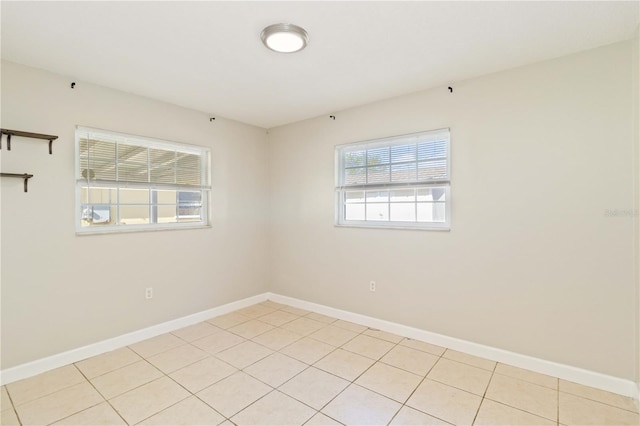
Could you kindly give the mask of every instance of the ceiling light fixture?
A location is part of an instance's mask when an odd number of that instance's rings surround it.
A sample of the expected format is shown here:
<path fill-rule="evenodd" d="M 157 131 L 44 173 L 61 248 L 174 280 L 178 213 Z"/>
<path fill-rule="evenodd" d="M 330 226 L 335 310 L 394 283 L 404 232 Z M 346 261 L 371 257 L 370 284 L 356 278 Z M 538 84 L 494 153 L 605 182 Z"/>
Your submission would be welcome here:
<path fill-rule="evenodd" d="M 308 39 L 308 33 L 302 28 L 293 24 L 283 23 L 267 26 L 261 33 L 261 39 L 265 46 L 271 50 L 281 53 L 292 53 L 300 51 L 306 47 Z"/>

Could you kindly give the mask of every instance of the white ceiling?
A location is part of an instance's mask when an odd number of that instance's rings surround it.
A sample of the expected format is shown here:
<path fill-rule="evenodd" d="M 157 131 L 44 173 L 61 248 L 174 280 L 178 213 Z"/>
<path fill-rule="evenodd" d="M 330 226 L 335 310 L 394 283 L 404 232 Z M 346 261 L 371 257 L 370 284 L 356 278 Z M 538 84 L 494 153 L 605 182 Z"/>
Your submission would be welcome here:
<path fill-rule="evenodd" d="M 627 39 L 632 35 L 639 22 L 640 7 L 637 1 L 621 2 L 266 2 L 13 2 L 1 1 L 2 58 L 69 76 L 79 82 L 89 82 L 157 99 L 262 127 L 269 128 L 375 101 L 563 55 Z M 298 54 L 280 54 L 266 50 L 258 37 L 265 26 L 287 21 L 303 27 L 309 32 L 309 45 Z"/>

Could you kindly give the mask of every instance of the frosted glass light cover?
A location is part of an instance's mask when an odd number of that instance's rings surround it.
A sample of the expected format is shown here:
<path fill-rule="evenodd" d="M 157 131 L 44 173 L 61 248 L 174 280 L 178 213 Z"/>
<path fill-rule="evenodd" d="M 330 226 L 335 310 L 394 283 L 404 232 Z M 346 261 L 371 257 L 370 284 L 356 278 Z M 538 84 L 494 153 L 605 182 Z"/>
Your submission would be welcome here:
<path fill-rule="evenodd" d="M 303 47 L 304 43 L 302 39 L 296 34 L 282 32 L 273 34 L 266 39 L 266 42 L 269 48 L 276 51 L 284 53 L 291 53 L 299 50 Z"/>
<path fill-rule="evenodd" d="M 261 34 L 261 38 L 266 47 L 274 51 L 282 53 L 293 53 L 301 50 L 306 46 L 308 37 L 305 30 L 295 25 L 282 23 L 283 24 L 276 24 L 266 27 Z"/>

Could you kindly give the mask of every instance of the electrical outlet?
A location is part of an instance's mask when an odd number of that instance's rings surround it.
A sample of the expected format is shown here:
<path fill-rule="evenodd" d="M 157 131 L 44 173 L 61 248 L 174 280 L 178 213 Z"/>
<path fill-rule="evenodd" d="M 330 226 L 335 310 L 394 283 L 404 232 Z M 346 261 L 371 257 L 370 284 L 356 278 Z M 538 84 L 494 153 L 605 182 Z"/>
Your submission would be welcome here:
<path fill-rule="evenodd" d="M 374 281 L 370 281 L 369 286 L 369 288 L 371 292 L 375 292 L 376 290 L 376 282 Z"/>
<path fill-rule="evenodd" d="M 151 287 L 149 287 L 145 289 L 145 298 L 148 299 L 152 299 L 153 297 L 153 288 Z"/>

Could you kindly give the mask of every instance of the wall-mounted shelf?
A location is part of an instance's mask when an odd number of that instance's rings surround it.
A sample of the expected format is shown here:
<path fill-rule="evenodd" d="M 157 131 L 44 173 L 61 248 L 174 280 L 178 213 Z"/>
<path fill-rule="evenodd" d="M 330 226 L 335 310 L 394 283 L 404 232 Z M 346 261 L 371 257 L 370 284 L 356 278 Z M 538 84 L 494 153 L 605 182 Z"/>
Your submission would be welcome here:
<path fill-rule="evenodd" d="M 20 178 L 24 179 L 24 192 L 28 192 L 28 180 L 33 177 L 33 174 L 29 174 L 25 173 L 24 174 L 6 173 L 0 173 L 0 177 L 9 177 Z"/>
<path fill-rule="evenodd" d="M 7 135 L 7 149 L 11 151 L 11 138 L 12 136 L 32 138 L 36 139 L 49 140 L 49 154 L 52 154 L 52 144 L 54 140 L 58 139 L 58 136 L 28 132 L 14 130 L 4 129 L 0 129 L 2 135 Z M 0 149 L 2 149 L 1 140 L 1 135 L 0 137 Z"/>

